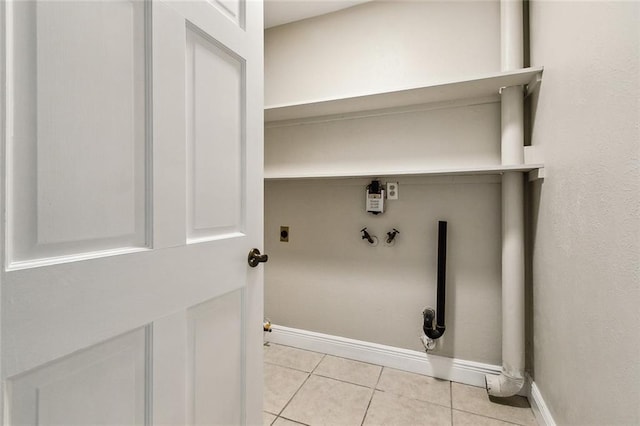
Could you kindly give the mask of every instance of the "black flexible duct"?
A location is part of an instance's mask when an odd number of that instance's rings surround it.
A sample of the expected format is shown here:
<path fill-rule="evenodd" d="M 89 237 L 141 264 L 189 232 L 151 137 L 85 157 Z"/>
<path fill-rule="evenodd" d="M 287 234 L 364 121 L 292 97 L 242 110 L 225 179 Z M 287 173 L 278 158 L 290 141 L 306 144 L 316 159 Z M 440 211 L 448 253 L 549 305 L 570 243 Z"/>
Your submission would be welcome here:
<path fill-rule="evenodd" d="M 424 318 L 423 329 L 426 336 L 432 339 L 438 339 L 445 333 L 445 301 L 446 279 L 446 256 L 447 234 L 447 221 L 438 221 L 438 247 L 437 270 L 437 312 L 434 312 L 433 309 L 426 309 L 423 313 Z M 433 326 L 433 321 L 436 317 L 436 326 L 434 330 Z"/>

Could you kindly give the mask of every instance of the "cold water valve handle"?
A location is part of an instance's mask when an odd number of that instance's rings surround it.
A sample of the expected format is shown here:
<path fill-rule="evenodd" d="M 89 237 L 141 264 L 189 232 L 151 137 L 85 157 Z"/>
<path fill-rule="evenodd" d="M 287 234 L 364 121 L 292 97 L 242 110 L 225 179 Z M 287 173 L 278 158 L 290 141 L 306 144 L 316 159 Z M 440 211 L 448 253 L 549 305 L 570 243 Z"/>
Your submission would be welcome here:
<path fill-rule="evenodd" d="M 394 240 L 396 236 L 396 235 L 400 233 L 401 232 L 394 228 L 393 227 L 392 231 L 387 233 L 387 237 L 386 242 L 387 244 L 391 244 Z"/>
<path fill-rule="evenodd" d="M 374 244 L 375 242 L 373 238 L 371 236 L 367 231 L 367 228 L 365 227 L 359 232 L 362 232 L 362 239 L 366 239 L 370 244 Z"/>

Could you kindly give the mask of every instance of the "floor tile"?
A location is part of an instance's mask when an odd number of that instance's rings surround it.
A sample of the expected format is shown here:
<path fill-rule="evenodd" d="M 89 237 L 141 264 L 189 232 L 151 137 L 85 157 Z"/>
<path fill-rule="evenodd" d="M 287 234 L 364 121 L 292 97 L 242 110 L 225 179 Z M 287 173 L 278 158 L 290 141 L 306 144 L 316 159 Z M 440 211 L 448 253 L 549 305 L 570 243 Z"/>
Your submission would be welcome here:
<path fill-rule="evenodd" d="M 283 411 L 282 415 L 289 419 L 312 425 L 351 425 L 360 426 L 363 419 L 372 394 L 373 390 L 368 388 L 319 376 L 312 375 Z"/>
<path fill-rule="evenodd" d="M 388 368 L 384 368 L 376 389 L 414 399 L 417 399 L 449 407 L 451 407 L 451 403 L 450 382 L 422 375 L 402 371 Z"/>
<path fill-rule="evenodd" d="M 453 410 L 453 426 L 513 426 L 514 424 L 495 419 L 477 415 L 457 410 Z"/>
<path fill-rule="evenodd" d="M 383 367 L 338 357 L 326 355 L 314 371 L 314 374 L 326 377 L 344 381 L 369 387 L 375 387 Z"/>
<path fill-rule="evenodd" d="M 264 372 L 264 411 L 274 414 L 279 414 L 287 403 L 301 386 L 310 374 L 307 373 L 274 365 L 265 365 Z"/>
<path fill-rule="evenodd" d="M 267 363 L 274 364 L 307 372 L 311 372 L 321 361 L 324 355 L 319 353 L 299 349 L 275 344 L 271 344 L 264 347 L 264 361 Z"/>
<path fill-rule="evenodd" d="M 533 413 L 526 398 L 518 396 L 492 400 L 489 399 L 486 389 L 457 383 L 452 383 L 452 408 L 480 415 L 522 425 L 536 425 L 536 421 Z"/>
<path fill-rule="evenodd" d="M 279 416 L 273 425 L 274 426 L 299 426 L 304 424 L 296 422 L 280 417 Z"/>
<path fill-rule="evenodd" d="M 446 407 L 381 391 L 375 391 L 375 392 L 365 418 L 363 425 L 367 426 L 382 425 L 410 425 L 433 426 L 451 426 L 451 409 Z"/>
<path fill-rule="evenodd" d="M 269 426 L 273 423 L 276 418 L 276 416 L 270 413 L 264 412 L 263 413 L 263 426 Z"/>

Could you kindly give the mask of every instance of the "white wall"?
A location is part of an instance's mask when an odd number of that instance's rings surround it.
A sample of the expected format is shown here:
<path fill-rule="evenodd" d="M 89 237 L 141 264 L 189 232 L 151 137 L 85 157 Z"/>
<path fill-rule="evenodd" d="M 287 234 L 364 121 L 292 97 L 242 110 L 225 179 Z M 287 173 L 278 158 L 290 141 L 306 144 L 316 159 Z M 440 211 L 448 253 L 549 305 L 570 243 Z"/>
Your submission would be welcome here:
<path fill-rule="evenodd" d="M 265 247 L 271 258 L 265 270 L 265 314 L 277 324 L 422 351 L 420 340 L 423 307 L 435 305 L 437 220 L 450 221 L 446 332 L 437 354 L 495 364 L 501 364 L 500 311 L 500 182 L 498 177 L 445 178 L 384 178 L 400 182 L 400 200 L 389 202 L 388 211 L 377 218 L 364 212 L 365 179 L 268 182 L 265 188 Z M 266 33 L 266 104 L 272 105 L 382 91 L 500 71 L 498 2 L 371 2 L 370 3 L 320 17 L 270 29 Z M 265 137 L 266 169 L 300 171 L 329 164 L 329 169 L 345 171 L 370 168 L 439 167 L 475 164 L 499 164 L 499 104 L 489 104 L 414 112 L 406 114 L 280 127 L 267 127 Z M 394 227 L 401 231 L 396 247 L 368 247 L 358 232 L 366 226 L 381 238 Z M 291 226 L 290 243 L 278 241 L 280 225 Z M 371 158 L 366 164 L 358 157 L 360 152 Z"/>
<path fill-rule="evenodd" d="M 376 171 L 416 170 L 471 167 L 478 164 L 489 165 L 500 165 L 500 103 L 490 102 L 474 105 L 413 111 L 401 114 L 380 115 L 343 120 L 325 121 L 292 125 L 267 124 L 265 131 L 266 146 L 265 157 L 265 172 L 280 175 L 301 175 L 314 173 L 323 174 Z"/>
<path fill-rule="evenodd" d="M 640 2 L 560 2 L 532 1 L 531 6 L 531 57 L 534 64 L 545 66 L 533 126 L 533 143 L 544 148 L 546 179 L 533 192 L 531 200 L 534 211 L 533 232 L 533 252 L 534 378 L 557 423 L 561 425 L 640 425 L 640 179 L 639 162 L 640 140 Z"/>
<path fill-rule="evenodd" d="M 448 81 L 488 72 L 498 71 L 500 66 L 499 3 L 495 1 L 468 2 L 462 1 L 375 1 L 327 15 L 269 29 L 265 34 L 265 102 L 267 106 L 405 88 L 411 86 L 442 81 Z"/>

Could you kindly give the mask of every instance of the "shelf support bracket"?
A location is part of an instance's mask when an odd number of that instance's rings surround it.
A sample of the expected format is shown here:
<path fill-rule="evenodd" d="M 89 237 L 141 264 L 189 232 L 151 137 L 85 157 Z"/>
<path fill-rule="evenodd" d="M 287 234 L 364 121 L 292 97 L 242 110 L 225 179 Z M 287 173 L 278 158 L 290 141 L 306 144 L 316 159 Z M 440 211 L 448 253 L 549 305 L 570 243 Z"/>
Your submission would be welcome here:
<path fill-rule="evenodd" d="M 544 180 L 545 174 L 545 170 L 542 166 L 541 168 L 532 170 L 528 172 L 528 181 L 530 182 L 534 182 L 540 180 Z"/>
<path fill-rule="evenodd" d="M 526 87 L 525 94 L 525 98 L 531 95 L 539 86 L 542 80 L 542 75 L 541 73 L 537 73 L 529 82 L 525 87 Z"/>

